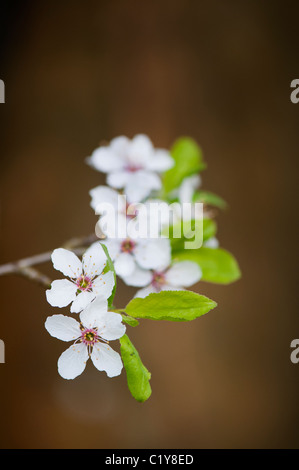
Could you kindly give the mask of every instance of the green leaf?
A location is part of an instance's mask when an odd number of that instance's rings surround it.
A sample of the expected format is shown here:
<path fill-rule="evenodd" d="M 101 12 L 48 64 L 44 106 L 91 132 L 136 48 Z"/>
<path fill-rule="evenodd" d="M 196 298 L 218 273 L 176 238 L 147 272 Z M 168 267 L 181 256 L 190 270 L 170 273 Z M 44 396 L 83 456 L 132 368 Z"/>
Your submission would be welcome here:
<path fill-rule="evenodd" d="M 111 295 L 108 299 L 108 307 L 109 309 L 112 305 L 116 290 L 116 274 L 115 270 L 114 265 L 110 256 L 107 248 L 105 244 L 103 243 L 101 243 L 101 245 L 106 255 L 107 259 L 107 263 L 103 272 L 104 274 L 111 271 L 113 272 L 114 280 L 114 286 Z"/>
<path fill-rule="evenodd" d="M 215 221 L 214 220 L 205 218 L 204 220 L 203 218 L 203 242 L 207 241 L 207 240 L 216 235 L 217 229 L 217 225 Z"/>
<path fill-rule="evenodd" d="M 159 293 L 153 293 L 144 298 L 136 298 L 130 301 L 125 310 L 129 314 L 133 317 L 154 320 L 181 321 L 191 321 L 207 313 L 217 305 L 215 302 L 204 296 L 190 291 L 162 291 Z"/>
<path fill-rule="evenodd" d="M 216 207 L 220 209 L 225 209 L 227 208 L 227 204 L 225 200 L 219 196 L 211 192 L 207 191 L 199 190 L 194 194 L 193 198 L 193 202 L 200 202 Z"/>
<path fill-rule="evenodd" d="M 203 161 L 202 151 L 195 141 L 188 137 L 182 137 L 175 142 L 170 152 L 176 164 L 164 174 L 163 183 L 164 193 L 167 194 L 174 189 L 179 187 L 185 177 L 187 177 L 204 169 L 206 165 Z"/>
<path fill-rule="evenodd" d="M 125 369 L 126 370 L 128 387 L 132 395 L 137 401 L 142 402 L 146 401 L 150 397 L 151 393 L 151 387 L 149 382 L 151 378 L 151 374 L 143 364 L 137 351 L 127 335 L 124 335 L 120 340 L 120 350 Z"/>
<path fill-rule="evenodd" d="M 124 314 L 120 314 L 122 315 L 123 322 L 127 324 L 132 327 L 135 327 L 139 325 L 139 321 L 134 318 L 130 316 Z"/>
<path fill-rule="evenodd" d="M 183 221 L 178 224 L 169 227 L 169 231 L 167 228 L 161 233 L 169 237 L 171 244 L 172 252 L 180 251 L 186 248 L 185 243 L 193 242 L 195 239 L 195 229 L 201 230 L 201 224 L 199 219 L 197 222 L 199 225 L 196 226 L 196 221 L 192 220 L 190 221 Z M 215 221 L 210 219 L 202 219 L 202 234 L 197 232 L 197 236 L 204 242 L 215 235 L 217 231 L 217 226 Z"/>
<path fill-rule="evenodd" d="M 176 252 L 174 256 L 174 260 L 177 261 L 189 260 L 198 263 L 202 271 L 202 276 L 201 280 L 214 283 L 224 284 L 228 284 L 238 280 L 241 276 L 240 269 L 236 260 L 232 254 L 225 250 L 220 248 L 215 249 L 206 247 L 202 247 L 196 250 L 185 250 L 180 252 Z"/>

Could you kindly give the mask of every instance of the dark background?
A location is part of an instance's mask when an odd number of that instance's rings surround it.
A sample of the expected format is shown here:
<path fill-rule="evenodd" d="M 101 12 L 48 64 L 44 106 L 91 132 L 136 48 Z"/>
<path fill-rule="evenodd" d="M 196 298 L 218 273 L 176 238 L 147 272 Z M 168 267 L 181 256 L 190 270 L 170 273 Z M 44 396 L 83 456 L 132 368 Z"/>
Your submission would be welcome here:
<path fill-rule="evenodd" d="M 219 193 L 229 202 L 229 210 L 219 215 L 219 237 L 222 246 L 235 254 L 242 268 L 243 278 L 229 287 L 200 283 L 193 289 L 218 301 L 219 307 L 196 322 L 180 324 L 142 322 L 130 335 L 144 362 L 152 373 L 152 397 L 145 404 L 135 403 L 127 388 L 125 374 L 111 380 L 88 364 L 85 373 L 74 381 L 64 381 L 57 373 L 56 360 L 67 345 L 49 336 L 44 327 L 45 317 L 62 311 L 48 306 L 43 289 L 22 278 L 1 277 L 1 312 L 0 335 L 6 345 L 6 364 L 0 364 L 0 447 L 5 448 L 165 448 L 298 447 L 299 391 L 299 366 L 290 362 L 290 340 L 299 337 L 297 290 L 297 228 L 298 198 L 297 194 L 298 126 L 299 105 L 290 102 L 290 82 L 298 76 L 298 2 L 249 0 L 241 1 L 84 1 L 53 2 L 1 2 L 0 29 L 0 76 L 6 83 L 6 103 L 0 106 L 1 203 L 0 210 L 0 263 L 7 262 L 56 248 L 71 237 L 93 233 L 96 218 L 89 205 L 88 189 L 105 182 L 104 176 L 88 167 L 84 160 L 100 142 L 122 134 L 132 137 L 139 132 L 148 134 L 157 147 L 168 147 L 181 135 L 193 136 L 202 147 L 208 167 L 203 174 L 203 188 Z M 117 305 L 122 306 L 136 291 L 119 284 Z M 48 264 L 42 268 L 54 279 L 58 274 Z"/>

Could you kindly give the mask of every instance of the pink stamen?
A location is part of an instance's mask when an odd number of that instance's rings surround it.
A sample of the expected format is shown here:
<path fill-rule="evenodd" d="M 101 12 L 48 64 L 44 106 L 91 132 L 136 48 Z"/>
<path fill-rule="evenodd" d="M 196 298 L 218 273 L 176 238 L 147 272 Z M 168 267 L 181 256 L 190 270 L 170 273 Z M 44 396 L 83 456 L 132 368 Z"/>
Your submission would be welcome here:
<path fill-rule="evenodd" d="M 92 288 L 92 279 L 91 279 L 87 276 L 82 275 L 76 280 L 76 284 L 79 290 L 82 291 L 90 291 Z"/>
<path fill-rule="evenodd" d="M 121 251 L 126 253 L 130 253 L 134 250 L 136 243 L 133 241 L 129 239 L 127 239 L 123 241 L 121 245 Z"/>
<path fill-rule="evenodd" d="M 88 346 L 92 346 L 97 342 L 99 342 L 99 338 L 96 330 L 94 329 L 84 329 L 81 334 L 81 340 L 84 344 Z"/>
<path fill-rule="evenodd" d="M 139 165 L 129 164 L 126 167 L 125 165 L 125 170 L 132 173 L 136 172 L 143 169 L 143 167 Z"/>
<path fill-rule="evenodd" d="M 165 273 L 163 272 L 154 271 L 153 274 L 152 280 L 152 284 L 155 289 L 160 290 L 162 285 L 166 284 Z"/>

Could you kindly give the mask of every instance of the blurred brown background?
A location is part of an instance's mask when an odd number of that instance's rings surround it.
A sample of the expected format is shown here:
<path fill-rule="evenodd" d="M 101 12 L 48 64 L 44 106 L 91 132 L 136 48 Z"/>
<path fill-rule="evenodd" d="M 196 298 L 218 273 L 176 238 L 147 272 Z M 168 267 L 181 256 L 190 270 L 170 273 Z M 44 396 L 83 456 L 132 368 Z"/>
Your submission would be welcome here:
<path fill-rule="evenodd" d="M 122 134 L 132 137 L 141 132 L 149 135 L 156 146 L 168 147 L 181 135 L 193 136 L 202 146 L 208 167 L 203 176 L 203 188 L 220 193 L 229 203 L 230 209 L 218 217 L 220 244 L 235 254 L 243 272 L 242 280 L 228 287 L 199 283 L 196 290 L 217 300 L 219 307 L 199 320 L 188 324 L 172 324 L 144 321 L 138 329 L 131 329 L 130 336 L 152 375 L 152 397 L 145 404 L 135 403 L 127 388 L 125 374 L 111 380 L 88 364 L 85 373 L 75 381 L 64 381 L 57 373 L 56 360 L 67 345 L 49 336 L 44 327 L 46 316 L 63 311 L 49 307 L 41 287 L 15 277 L 1 277 L 1 313 L 0 336 L 6 347 L 6 364 L 0 364 L 1 448 L 165 448 L 298 447 L 299 391 L 299 366 L 290 362 L 290 341 L 299 336 L 297 300 L 297 214 L 298 106 L 290 102 L 290 80 L 299 78 L 297 29 L 298 2 L 222 1 L 85 1 L 53 2 L 2 2 L 1 26 L 0 76 L 6 83 L 6 103 L 0 106 L 1 201 L 0 238 L 0 262 L 3 263 L 56 248 L 69 238 L 93 232 L 96 218 L 89 206 L 88 190 L 105 181 L 104 176 L 88 167 L 84 160 L 100 142 Z M 118 305 L 123 305 L 135 292 L 119 283 Z M 53 278 L 57 276 L 50 264 L 43 269 Z"/>

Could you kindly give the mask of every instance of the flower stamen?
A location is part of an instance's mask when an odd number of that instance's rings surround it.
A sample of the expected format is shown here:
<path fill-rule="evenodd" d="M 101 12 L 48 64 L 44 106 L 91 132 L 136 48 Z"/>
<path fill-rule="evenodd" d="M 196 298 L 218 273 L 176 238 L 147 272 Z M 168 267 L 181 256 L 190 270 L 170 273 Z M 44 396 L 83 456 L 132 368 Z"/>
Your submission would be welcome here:
<path fill-rule="evenodd" d="M 121 247 L 121 251 L 127 253 L 132 253 L 135 247 L 136 243 L 128 238 L 122 242 Z"/>
<path fill-rule="evenodd" d="M 160 290 L 162 285 L 165 285 L 166 283 L 165 274 L 162 272 L 154 271 L 153 273 L 152 284 L 154 288 Z"/>
<path fill-rule="evenodd" d="M 90 277 L 83 275 L 76 279 L 76 284 L 78 288 L 78 291 L 88 291 L 92 290 L 92 279 L 88 278 Z"/>

